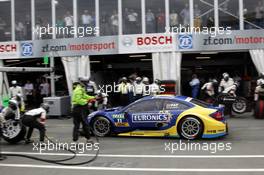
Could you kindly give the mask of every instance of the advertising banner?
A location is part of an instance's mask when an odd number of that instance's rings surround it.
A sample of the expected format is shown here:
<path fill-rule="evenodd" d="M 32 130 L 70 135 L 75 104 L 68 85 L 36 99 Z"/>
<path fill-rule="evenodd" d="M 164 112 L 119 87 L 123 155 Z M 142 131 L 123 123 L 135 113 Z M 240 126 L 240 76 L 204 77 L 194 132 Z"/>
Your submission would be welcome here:
<path fill-rule="evenodd" d="M 177 46 L 176 51 L 183 52 L 181 51 L 188 52 L 196 52 L 211 51 L 237 51 L 242 50 L 259 49 L 263 49 L 264 47 L 264 30 L 246 30 L 242 31 L 233 31 L 229 34 L 217 35 L 216 36 L 197 34 L 198 35 L 190 34 L 182 34 L 176 36 L 177 44 Z"/>
<path fill-rule="evenodd" d="M 264 30 L 245 30 L 241 31 L 232 31 L 229 33 L 215 35 L 203 34 L 175 34 L 171 33 L 157 34 L 143 34 L 131 35 L 109 36 L 74 38 L 67 38 L 29 41 L 11 42 L 0 42 L 0 59 L 21 58 L 37 58 L 45 56 L 53 56 L 58 57 L 67 56 L 100 55 L 120 54 L 141 53 L 166 52 L 170 52 L 174 51 L 179 52 L 193 52 L 216 51 L 220 52 L 229 51 L 247 51 L 253 49 L 264 49 Z"/>
<path fill-rule="evenodd" d="M 18 58 L 19 58 L 20 54 L 19 56 L 20 47 L 19 42 L 1 42 L 0 45 L 0 59 Z"/>
<path fill-rule="evenodd" d="M 143 35 L 142 34 L 138 35 L 125 35 L 119 36 L 119 53 L 139 53 L 158 52 L 169 52 L 175 50 L 176 46 L 176 41 L 174 36 L 170 34 L 147 34 Z"/>
<path fill-rule="evenodd" d="M 93 55 L 116 54 L 118 53 L 118 42 L 117 37 L 107 36 L 109 37 L 98 37 L 76 38 L 67 38 L 51 40 L 45 40 L 25 41 L 21 42 L 21 52 L 20 57 L 25 58 L 27 58 L 42 57 L 46 55 L 58 57 L 67 56 L 72 56 Z"/>

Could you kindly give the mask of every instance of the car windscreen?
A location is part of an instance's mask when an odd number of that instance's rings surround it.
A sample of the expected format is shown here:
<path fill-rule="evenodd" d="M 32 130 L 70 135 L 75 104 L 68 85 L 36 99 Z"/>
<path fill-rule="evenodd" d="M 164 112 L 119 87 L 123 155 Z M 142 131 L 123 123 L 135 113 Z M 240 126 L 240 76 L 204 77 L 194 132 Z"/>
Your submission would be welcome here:
<path fill-rule="evenodd" d="M 190 100 L 190 102 L 196 105 L 206 108 L 209 106 L 210 106 L 210 104 L 200 100 L 195 99 L 191 99 L 193 100 Z"/>

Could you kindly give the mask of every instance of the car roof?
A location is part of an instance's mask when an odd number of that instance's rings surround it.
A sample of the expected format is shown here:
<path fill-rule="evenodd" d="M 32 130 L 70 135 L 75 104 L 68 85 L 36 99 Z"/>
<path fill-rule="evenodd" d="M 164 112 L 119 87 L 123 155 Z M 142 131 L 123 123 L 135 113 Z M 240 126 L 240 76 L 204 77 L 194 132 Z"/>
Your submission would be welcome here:
<path fill-rule="evenodd" d="M 167 95 L 158 95 L 154 96 L 147 96 L 140 99 L 141 102 L 141 100 L 156 99 L 173 99 L 177 100 L 182 101 L 190 102 L 192 98 L 185 96 L 181 96 Z"/>

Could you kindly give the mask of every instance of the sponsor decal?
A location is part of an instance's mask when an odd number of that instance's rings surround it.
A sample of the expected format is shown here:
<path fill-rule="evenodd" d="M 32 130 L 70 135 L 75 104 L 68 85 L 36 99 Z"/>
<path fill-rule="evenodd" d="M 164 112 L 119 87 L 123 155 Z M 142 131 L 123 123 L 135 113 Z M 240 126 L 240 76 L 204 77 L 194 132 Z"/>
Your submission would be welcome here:
<path fill-rule="evenodd" d="M 158 113 L 160 114 L 146 113 L 143 113 L 139 114 L 133 114 L 132 117 L 132 122 L 135 123 L 150 122 L 169 122 L 170 118 L 171 117 L 167 114 L 166 114 Z"/>
<path fill-rule="evenodd" d="M 166 109 L 178 109 L 179 108 L 179 104 L 178 103 L 174 103 L 172 104 L 166 104 Z"/>
<path fill-rule="evenodd" d="M 130 136 L 144 136 L 144 132 L 130 132 Z"/>
<path fill-rule="evenodd" d="M 128 122 L 124 122 L 122 123 L 118 122 L 114 124 L 116 125 L 114 126 L 119 127 L 129 127 L 129 123 Z"/>
<path fill-rule="evenodd" d="M 208 46 L 212 45 L 216 46 L 221 45 L 232 45 L 254 44 L 263 44 L 264 42 L 264 37 L 260 36 L 247 36 L 243 37 L 237 36 L 226 37 L 228 36 L 217 38 L 215 38 L 210 36 L 208 37 L 203 39 L 203 45 Z"/>
<path fill-rule="evenodd" d="M 22 43 L 21 46 L 21 56 L 32 56 L 33 54 L 33 43 L 27 43 L 29 42 L 25 43 Z"/>
<path fill-rule="evenodd" d="M 42 52 L 55 52 L 72 51 L 94 51 L 99 52 L 105 50 L 111 50 L 116 48 L 116 44 L 115 42 L 112 42 L 108 43 L 85 43 L 71 44 L 65 45 L 67 44 L 57 45 L 53 45 L 47 44 L 43 46 L 42 47 Z"/>
<path fill-rule="evenodd" d="M 113 113 L 112 118 L 117 119 L 124 119 L 125 118 L 123 113 L 121 114 L 114 114 Z"/>
<path fill-rule="evenodd" d="M 144 34 L 146 35 L 140 34 L 142 35 L 134 35 L 124 36 L 120 37 L 119 52 L 120 53 L 142 53 L 165 51 L 172 51 L 175 47 L 175 41 L 174 36 L 166 34 Z"/>
<path fill-rule="evenodd" d="M 4 53 L 15 52 L 17 51 L 17 44 L 0 44 L 0 53 Z"/>
<path fill-rule="evenodd" d="M 207 130 L 207 133 L 216 133 L 216 130 Z"/>
<path fill-rule="evenodd" d="M 172 36 L 151 36 L 153 37 L 148 36 L 146 37 L 137 37 L 137 44 L 138 46 L 149 45 L 163 45 L 172 44 L 173 41 Z"/>
<path fill-rule="evenodd" d="M 192 49 L 193 47 L 193 39 L 192 35 L 179 35 L 178 39 L 179 41 L 179 49 Z"/>

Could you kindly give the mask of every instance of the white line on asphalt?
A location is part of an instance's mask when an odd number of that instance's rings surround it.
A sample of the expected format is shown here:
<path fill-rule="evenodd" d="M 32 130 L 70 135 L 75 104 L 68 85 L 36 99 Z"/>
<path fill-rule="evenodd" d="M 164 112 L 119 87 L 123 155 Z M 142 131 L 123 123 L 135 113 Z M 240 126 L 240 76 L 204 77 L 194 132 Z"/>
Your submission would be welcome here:
<path fill-rule="evenodd" d="M 109 167 L 90 167 L 70 166 L 61 166 L 45 165 L 41 165 L 23 164 L 0 164 L 0 167 L 9 167 L 28 168 L 37 168 L 54 169 L 73 170 L 91 170 L 110 171 L 131 171 L 158 172 L 264 172 L 264 169 L 197 169 L 169 168 L 129 168 Z"/>
<path fill-rule="evenodd" d="M 102 157 L 121 158 L 169 158 L 167 159 L 174 158 L 264 158 L 264 155 L 133 155 L 115 154 L 99 154 L 98 157 Z M 2 154 L 12 154 L 31 155 L 52 156 L 72 156 L 72 154 L 66 153 L 47 153 L 29 152 L 2 152 Z M 84 157 L 94 156 L 94 154 L 76 154 L 77 156 Z"/>

